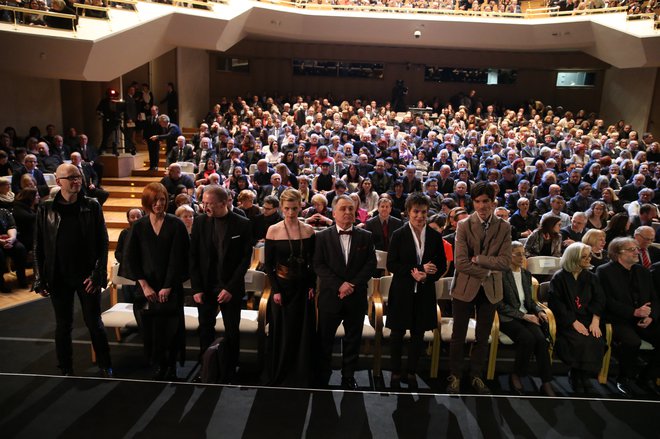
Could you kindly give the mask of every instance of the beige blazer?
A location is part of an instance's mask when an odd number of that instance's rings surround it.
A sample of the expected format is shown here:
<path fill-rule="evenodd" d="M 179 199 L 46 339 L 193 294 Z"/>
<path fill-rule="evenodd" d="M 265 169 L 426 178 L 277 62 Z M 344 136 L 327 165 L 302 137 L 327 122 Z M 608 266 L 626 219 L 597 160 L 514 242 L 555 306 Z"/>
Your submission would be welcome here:
<path fill-rule="evenodd" d="M 474 300 L 482 285 L 489 301 L 494 304 L 502 300 L 503 296 L 502 281 L 502 272 L 510 269 L 511 257 L 511 231 L 509 223 L 502 220 L 493 215 L 492 216 L 489 228 L 485 236 L 481 222 L 476 212 L 458 223 L 455 241 L 455 272 L 451 287 L 451 294 L 453 298 L 468 302 Z M 476 263 L 471 261 L 476 255 Z"/>

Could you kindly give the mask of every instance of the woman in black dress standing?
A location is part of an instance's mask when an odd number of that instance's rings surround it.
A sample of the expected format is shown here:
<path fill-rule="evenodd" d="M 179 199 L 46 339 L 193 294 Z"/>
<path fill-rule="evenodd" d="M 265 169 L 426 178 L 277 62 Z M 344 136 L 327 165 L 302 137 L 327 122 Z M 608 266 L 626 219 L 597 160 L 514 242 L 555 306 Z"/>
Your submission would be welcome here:
<path fill-rule="evenodd" d="M 391 330 L 390 340 L 391 344 L 392 372 L 391 387 L 398 388 L 402 377 L 402 351 L 404 334 L 410 329 L 411 337 L 408 352 L 407 372 L 408 388 L 415 388 L 417 384 L 415 376 L 419 358 L 423 350 L 423 339 L 425 331 L 437 328 L 437 321 L 435 283 L 446 270 L 446 261 L 443 250 L 444 246 L 441 234 L 427 225 L 427 216 L 430 205 L 430 198 L 420 193 L 414 193 L 408 196 L 405 205 L 409 223 L 396 230 L 391 237 L 387 260 L 387 268 L 393 275 L 389 295 L 387 325 Z"/>
<path fill-rule="evenodd" d="M 591 249 L 588 245 L 578 242 L 567 247 L 561 259 L 561 270 L 555 273 L 551 281 L 549 291 L 549 306 L 555 315 L 557 328 L 556 351 L 559 358 L 570 367 L 569 380 L 576 393 L 591 391 L 589 379 L 598 373 L 601 368 L 603 356 L 605 352 L 605 342 L 600 326 L 600 319 L 605 307 L 605 297 L 597 276 L 590 271 Z"/>
<path fill-rule="evenodd" d="M 183 222 L 174 215 L 166 214 L 168 196 L 166 188 L 161 183 L 150 183 L 144 188 L 142 196 L 142 207 L 148 214 L 139 220 L 132 226 L 128 244 L 128 249 L 124 257 L 128 277 L 135 280 L 139 287 L 134 306 L 141 310 L 142 324 L 146 352 L 153 360 L 157 367 L 154 380 L 176 380 L 176 359 L 182 344 L 183 324 L 183 283 L 187 277 L 189 242 L 187 230 Z"/>
<path fill-rule="evenodd" d="M 266 353 L 265 379 L 267 384 L 300 387 L 308 387 L 314 383 L 314 369 L 312 365 L 315 328 L 314 293 L 316 277 L 311 267 L 311 263 L 314 250 L 314 229 L 299 219 L 301 208 L 301 195 L 297 190 L 290 188 L 284 191 L 280 198 L 280 207 L 284 220 L 270 227 L 267 233 L 265 243 L 265 269 L 271 283 L 271 296 L 269 329 Z"/>

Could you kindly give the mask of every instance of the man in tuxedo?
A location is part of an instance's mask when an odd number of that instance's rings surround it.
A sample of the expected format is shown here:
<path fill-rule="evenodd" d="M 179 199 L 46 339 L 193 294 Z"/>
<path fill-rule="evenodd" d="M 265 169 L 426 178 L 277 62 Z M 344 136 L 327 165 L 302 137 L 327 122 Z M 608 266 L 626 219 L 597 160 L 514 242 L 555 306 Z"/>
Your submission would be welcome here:
<path fill-rule="evenodd" d="M 320 339 L 319 381 L 322 386 L 327 385 L 331 374 L 331 366 L 332 352 L 337 329 L 342 320 L 345 331 L 343 346 L 342 387 L 357 390 L 357 383 L 354 377 L 354 372 L 357 365 L 364 318 L 367 307 L 367 284 L 377 265 L 374 245 L 371 233 L 365 230 L 353 227 L 356 211 L 353 201 L 346 194 L 336 197 L 332 212 L 336 225 L 319 232 L 316 237 L 315 255 L 313 259 L 315 271 L 318 275 L 320 288 L 318 300 L 318 324 Z"/>
<path fill-rule="evenodd" d="M 392 208 L 392 200 L 385 197 L 379 199 L 377 207 L 378 215 L 368 220 L 365 224 L 364 228 L 372 233 L 375 249 L 378 250 L 387 252 L 389 248 L 389 244 L 392 233 L 396 230 L 401 227 L 402 223 L 400 219 L 391 216 Z"/>
<path fill-rule="evenodd" d="M 460 382 L 463 371 L 464 347 L 470 317 L 476 313 L 476 340 L 471 352 L 470 365 L 470 382 L 473 389 L 479 394 L 489 394 L 490 390 L 484 383 L 481 377 L 488 350 L 488 341 L 497 305 L 503 298 L 502 281 L 502 272 L 509 269 L 511 261 L 511 236 L 510 225 L 493 214 L 495 203 L 495 189 L 486 182 L 479 182 L 473 185 L 471 194 L 475 212 L 458 223 L 455 244 L 455 272 L 451 287 L 453 317 L 454 323 L 450 346 L 450 373 L 447 393 L 456 394 L 460 392 Z"/>
<path fill-rule="evenodd" d="M 159 120 L 158 107 L 154 105 L 150 110 L 150 114 L 145 122 L 143 132 L 143 138 L 146 139 L 149 155 L 149 170 L 158 170 L 160 142 L 158 138 L 152 139 L 160 133 L 160 126 L 158 120 Z"/>
<path fill-rule="evenodd" d="M 655 237 L 655 232 L 653 228 L 649 226 L 642 226 L 635 229 L 634 234 L 634 238 L 637 242 L 639 249 L 639 255 L 637 263 L 639 263 L 646 268 L 650 269 L 653 263 L 660 262 L 660 249 L 651 246 Z"/>
<path fill-rule="evenodd" d="M 617 379 L 617 389 L 626 396 L 636 396 L 631 384 L 638 374 L 635 365 L 642 339 L 654 345 L 654 353 L 648 367 L 640 375 L 640 384 L 655 395 L 660 397 L 660 390 L 655 382 L 660 375 L 660 325 L 657 320 L 660 316 L 657 289 L 653 287 L 653 278 L 649 271 L 638 264 L 639 259 L 638 242 L 630 238 L 616 238 L 609 245 L 608 254 L 612 261 L 597 268 L 597 275 L 606 297 L 606 306 L 608 321 L 613 325 L 613 345 L 619 347 L 614 351 L 618 354 L 619 366 L 619 375 Z"/>
<path fill-rule="evenodd" d="M 96 173 L 91 165 L 83 162 L 80 153 L 75 152 L 70 155 L 71 160 L 71 164 L 75 166 L 80 172 L 82 177 L 81 194 L 84 195 L 98 199 L 99 204 L 103 205 L 109 196 L 108 192 L 98 186 L 98 179 Z"/>
<path fill-rule="evenodd" d="M 201 356 L 215 339 L 215 327 L 218 304 L 220 307 L 225 328 L 224 338 L 226 345 L 225 370 L 220 371 L 224 381 L 232 383 L 239 358 L 240 340 L 239 326 L 242 300 L 245 293 L 245 274 L 250 264 L 252 252 L 252 240 L 251 225 L 249 220 L 229 210 L 230 197 L 227 190 L 219 185 L 208 189 L 204 192 L 202 205 L 206 215 L 200 215 L 194 221 L 190 252 L 190 265 L 191 285 L 194 292 L 193 299 L 199 306 L 199 318 L 200 354 Z"/>

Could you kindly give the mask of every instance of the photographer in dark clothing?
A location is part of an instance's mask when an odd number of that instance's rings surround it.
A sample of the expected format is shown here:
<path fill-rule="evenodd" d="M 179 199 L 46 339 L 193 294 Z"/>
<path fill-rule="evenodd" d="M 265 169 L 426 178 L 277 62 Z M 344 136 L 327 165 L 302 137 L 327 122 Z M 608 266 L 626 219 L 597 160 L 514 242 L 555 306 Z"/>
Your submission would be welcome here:
<path fill-rule="evenodd" d="M 101 318 L 101 290 L 107 283 L 108 234 L 100 204 L 95 200 L 81 195 L 82 177 L 78 168 L 70 164 L 62 164 L 56 170 L 56 182 L 61 188 L 53 200 L 48 200 L 39 206 L 36 220 L 34 254 L 35 292 L 51 299 L 56 317 L 56 349 L 59 366 L 63 375 L 72 375 L 72 334 L 74 296 L 77 295 L 80 301 L 84 320 L 89 331 L 102 377 L 113 377 L 107 336 Z"/>

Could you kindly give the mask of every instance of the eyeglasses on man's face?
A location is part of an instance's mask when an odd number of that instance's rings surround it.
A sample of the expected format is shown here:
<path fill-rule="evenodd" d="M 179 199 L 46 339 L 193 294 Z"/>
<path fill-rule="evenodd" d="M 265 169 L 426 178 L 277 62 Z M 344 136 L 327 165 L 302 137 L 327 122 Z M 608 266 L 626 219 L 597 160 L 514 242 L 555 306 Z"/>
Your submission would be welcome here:
<path fill-rule="evenodd" d="M 70 182 L 82 181 L 82 176 L 80 175 L 70 175 L 72 176 L 61 177 L 57 178 L 61 180 L 66 180 Z"/>

